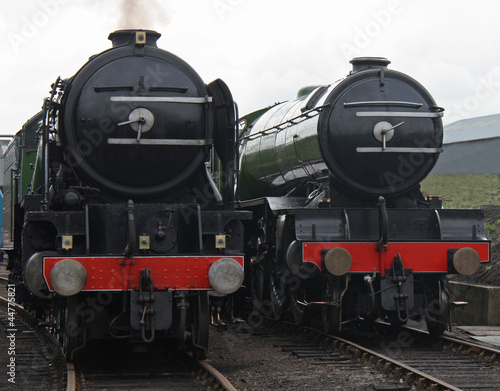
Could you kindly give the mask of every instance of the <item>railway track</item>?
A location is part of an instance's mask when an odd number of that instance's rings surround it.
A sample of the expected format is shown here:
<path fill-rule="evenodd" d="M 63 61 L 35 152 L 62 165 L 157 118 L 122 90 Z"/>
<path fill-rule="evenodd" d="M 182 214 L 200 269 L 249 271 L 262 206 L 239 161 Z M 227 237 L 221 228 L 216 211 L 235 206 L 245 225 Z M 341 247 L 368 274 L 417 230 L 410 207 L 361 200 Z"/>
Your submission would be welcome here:
<path fill-rule="evenodd" d="M 500 351 L 498 350 L 447 337 L 435 338 L 421 331 L 409 328 L 403 328 L 395 332 L 393 328 L 377 325 L 378 331 L 359 330 L 343 333 L 342 337 L 328 335 L 313 328 L 297 327 L 292 324 L 266 319 L 262 329 L 253 330 L 252 334 L 256 336 L 272 337 L 274 346 L 286 352 L 290 352 L 300 360 L 307 360 L 309 364 L 348 367 L 354 363 L 358 365 L 384 374 L 389 384 L 382 382 L 374 374 L 371 390 L 430 390 L 434 391 L 447 390 L 500 390 Z"/>
<path fill-rule="evenodd" d="M 236 391 L 227 379 L 214 368 L 205 362 L 197 362 L 184 353 L 171 348 L 156 347 L 143 352 L 133 352 L 129 345 L 111 343 L 90 349 L 80 357 L 76 367 L 77 375 L 78 389 L 87 391 L 96 390 L 120 390 L 124 389 L 143 390 L 154 390 L 163 389 L 183 391 L 188 389 L 195 391 L 217 390 Z"/>
<path fill-rule="evenodd" d="M 375 335 L 358 333 L 350 339 L 356 340 L 364 347 L 368 347 L 376 352 L 384 354 L 401 363 L 439 381 L 442 387 L 448 386 L 452 390 L 498 390 L 500 383 L 500 350 L 444 336 L 440 337 L 432 337 L 427 333 L 420 330 L 405 327 L 396 331 L 387 325 L 379 325 L 379 333 Z"/>
<path fill-rule="evenodd" d="M 38 321 L 22 308 L 14 304 L 4 297 L 0 297 L 0 350 L 2 368 L 7 368 L 7 374 L 3 373 L 2 390 L 56 390 L 61 391 L 66 390 L 71 381 L 67 379 L 67 370 L 64 357 L 55 340 L 43 327 L 38 326 Z"/>

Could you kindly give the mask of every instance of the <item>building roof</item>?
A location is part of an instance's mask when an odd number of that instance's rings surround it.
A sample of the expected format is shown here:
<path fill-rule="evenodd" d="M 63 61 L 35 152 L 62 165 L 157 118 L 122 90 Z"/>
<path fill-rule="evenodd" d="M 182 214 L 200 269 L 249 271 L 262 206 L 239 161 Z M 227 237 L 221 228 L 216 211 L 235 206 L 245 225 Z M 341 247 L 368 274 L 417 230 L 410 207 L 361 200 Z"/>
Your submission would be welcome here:
<path fill-rule="evenodd" d="M 484 139 L 496 138 L 500 137 L 500 114 L 494 114 L 480 117 L 465 119 L 454 122 L 444 127 L 444 144 L 448 144 L 462 142 Z"/>
<path fill-rule="evenodd" d="M 4 155 L 3 154 L 6 150 L 8 146 L 12 139 L 0 139 L 0 157 Z"/>

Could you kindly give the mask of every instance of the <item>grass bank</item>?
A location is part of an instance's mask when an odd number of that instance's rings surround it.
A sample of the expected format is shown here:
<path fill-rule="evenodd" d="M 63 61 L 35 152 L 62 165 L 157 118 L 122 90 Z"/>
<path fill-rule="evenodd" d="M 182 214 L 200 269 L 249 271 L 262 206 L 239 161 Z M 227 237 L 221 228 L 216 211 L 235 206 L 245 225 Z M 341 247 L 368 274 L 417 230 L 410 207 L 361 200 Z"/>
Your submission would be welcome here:
<path fill-rule="evenodd" d="M 443 198 L 443 208 L 481 208 L 486 205 L 500 205 L 500 176 L 489 174 L 458 174 L 456 175 L 435 175 L 429 176 L 422 182 L 421 187 L 424 195 L 441 195 Z"/>

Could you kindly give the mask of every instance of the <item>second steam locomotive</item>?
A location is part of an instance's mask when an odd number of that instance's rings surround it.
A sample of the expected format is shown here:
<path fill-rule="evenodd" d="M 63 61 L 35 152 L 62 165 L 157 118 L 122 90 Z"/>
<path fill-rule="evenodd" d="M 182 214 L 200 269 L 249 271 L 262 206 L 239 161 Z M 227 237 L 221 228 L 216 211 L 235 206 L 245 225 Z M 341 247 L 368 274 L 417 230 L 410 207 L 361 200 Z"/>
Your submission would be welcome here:
<path fill-rule="evenodd" d="M 349 75 L 338 83 L 305 91 L 297 98 L 248 115 L 241 120 L 239 195 L 243 201 L 241 207 L 253 211 L 253 223 L 245 229 L 251 257 L 249 265 L 253 304 L 261 312 L 279 318 L 289 309 L 296 323 L 307 322 L 313 309 L 318 308 L 326 332 L 339 332 L 344 321 L 381 318 L 394 324 L 403 324 L 413 317 L 425 317 L 430 333 L 439 334 L 446 330 L 452 305 L 447 288 L 447 275 L 475 273 L 481 262 L 489 261 L 489 243 L 485 237 L 482 211 L 442 209 L 439 197 L 424 197 L 420 190 L 420 183 L 430 172 L 442 151 L 443 130 L 442 111 L 425 88 L 410 76 L 387 68 L 390 61 L 384 58 L 356 58 L 351 61 L 353 68 Z"/>
<path fill-rule="evenodd" d="M 29 187 L 15 197 L 12 231 L 13 245 L 9 251 L 10 282 L 16 285 L 17 300 L 43 317 L 61 341 L 70 361 L 89 340 L 118 339 L 134 342 L 173 341 L 203 359 L 207 351 L 209 319 L 209 292 L 219 297 L 237 291 L 243 282 L 243 220 L 250 216 L 249 212 L 234 210 L 235 108 L 230 92 L 224 82 L 218 79 L 207 86 L 187 62 L 157 47 L 158 32 L 144 30 L 122 30 L 111 33 L 112 48 L 94 56 L 70 79 L 56 81 L 41 113 L 33 123 L 43 123 L 37 135 L 40 141 L 34 165 L 24 165 L 21 159 L 28 156 L 22 151 L 15 153 L 18 160 L 13 178 L 29 178 Z M 32 141 L 36 139 L 36 127 L 25 126 L 19 138 Z"/>

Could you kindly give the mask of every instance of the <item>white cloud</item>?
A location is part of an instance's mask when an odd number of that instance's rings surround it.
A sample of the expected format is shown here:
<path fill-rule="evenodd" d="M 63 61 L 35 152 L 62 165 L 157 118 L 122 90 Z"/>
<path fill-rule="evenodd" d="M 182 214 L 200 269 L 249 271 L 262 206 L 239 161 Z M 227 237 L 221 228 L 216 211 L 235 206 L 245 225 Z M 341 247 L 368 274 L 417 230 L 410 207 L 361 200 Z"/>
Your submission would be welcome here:
<path fill-rule="evenodd" d="M 440 107 L 457 107 L 467 99 L 472 101 L 482 80 L 500 64 L 500 53 L 496 50 L 500 27 L 497 22 L 500 3 L 493 0 L 486 0 L 479 3 L 466 0 L 453 0 L 408 2 L 401 0 L 361 0 L 356 2 L 324 0 L 299 1 L 225 0 L 158 1 L 153 2 L 163 5 L 165 17 L 153 18 L 152 26 L 143 27 L 157 29 L 162 35 L 159 46 L 176 54 L 191 64 L 207 82 L 219 77 L 227 82 L 243 114 L 279 100 L 293 98 L 300 87 L 309 84 L 328 84 L 346 75 L 349 70 L 347 44 L 354 48 L 353 55 L 387 56 L 392 62 L 391 67 L 413 76 L 430 90 Z M 14 132 L 39 108 L 53 81 L 58 75 L 68 77 L 75 73 L 90 56 L 109 47 L 107 35 L 118 27 L 120 0 L 27 0 L 6 3 L 0 12 L 1 48 L 4 60 L 0 64 L 5 96 L 0 114 L 4 120 L 4 129 Z M 466 114 L 476 116 L 500 112 L 500 94 L 495 90 L 485 99 L 477 99 Z M 14 33 L 22 39 L 13 41 Z"/>

